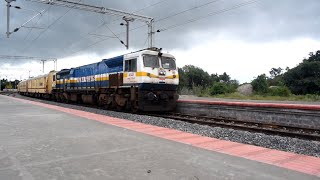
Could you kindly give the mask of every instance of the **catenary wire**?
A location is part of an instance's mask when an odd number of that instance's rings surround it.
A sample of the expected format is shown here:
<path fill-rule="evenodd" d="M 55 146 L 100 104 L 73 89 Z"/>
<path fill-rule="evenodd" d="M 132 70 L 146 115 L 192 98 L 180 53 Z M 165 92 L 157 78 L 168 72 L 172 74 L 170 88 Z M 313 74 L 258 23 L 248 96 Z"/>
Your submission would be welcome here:
<path fill-rule="evenodd" d="M 142 8 L 132 12 L 135 13 L 142 11 L 151 7 L 156 6 L 165 2 L 170 1 L 168 0 L 162 0 Z M 104 26 L 107 25 L 111 24 L 117 21 L 122 19 L 123 18 L 119 18 L 115 19 L 108 23 L 104 22 L 104 18 L 103 21 L 98 27 L 91 31 L 91 33 L 94 32 Z M 84 39 L 86 37 L 83 37 L 81 38 L 75 42 L 70 45 L 71 46 Z M 79 51 L 76 51 L 71 54 L 71 55 L 81 51 L 84 49 L 80 49 Z M 122 34 L 123 33 L 117 33 L 116 35 L 118 36 Z M 92 46 L 90 44 L 88 47 L 85 47 L 86 50 L 88 48 Z M 101 39 L 103 40 L 102 42 L 106 40 L 107 39 Z M 101 42 L 101 40 L 100 40 L 96 42 Z M 90 35 L 90 31 L 89 33 L 86 33 Z M 146 25 L 141 26 L 143 27 Z M 97 43 L 92 43 L 95 44 Z"/>
<path fill-rule="evenodd" d="M 25 46 L 23 50 L 22 51 L 24 52 L 34 44 L 34 42 L 38 40 L 41 36 L 42 35 L 50 28 L 61 19 L 67 15 L 72 9 L 72 7 L 68 9 L 63 15 L 58 18 L 53 22 L 44 30 L 40 33 L 39 34 L 36 38 L 32 40 L 29 46 Z M 81 0 L 77 1 L 80 2 L 81 2 Z"/>
<path fill-rule="evenodd" d="M 172 29 L 188 24 L 201 20 L 208 17 L 220 14 L 236 9 L 240 8 L 244 6 L 250 5 L 258 2 L 260 0 L 252 0 L 254 1 L 249 1 L 239 4 L 236 5 L 229 8 L 228 8 L 214 12 L 207 14 L 207 15 L 192 19 L 189 20 L 179 24 L 177 24 L 170 26 L 169 26 L 165 28 L 157 30 L 159 31 L 164 31 Z"/>
<path fill-rule="evenodd" d="M 33 29 L 30 29 L 26 36 L 25 35 L 24 42 L 26 40 L 31 33 Z M 35 26 L 38 24 L 41 19 L 42 16 L 40 16 L 38 20 L 35 22 Z M 49 11 L 49 9 L 53 6 L 49 6 L 43 13 L 43 14 Z"/>
<path fill-rule="evenodd" d="M 235 9 L 241 8 L 241 7 L 249 5 L 255 3 L 259 2 L 259 0 L 255 0 L 253 1 L 246 1 L 248 2 L 238 4 L 229 8 L 226 8 L 218 11 L 212 12 L 208 14 L 205 16 L 201 16 L 200 18 L 196 18 L 191 20 L 189 20 L 183 23 L 170 26 L 166 28 L 160 29 L 159 30 L 160 32 L 175 28 L 179 26 L 180 26 L 194 22 L 195 22 L 202 19 L 206 17 L 208 17 L 221 14 Z M 72 55 L 87 49 L 95 45 L 103 42 L 112 38 L 104 38 L 106 39 L 102 39 L 96 42 L 91 44 L 86 47 L 74 52 L 71 54 L 69 55 Z M 143 26 L 139 26 L 128 31 L 130 31 L 130 32 L 141 28 L 147 26 L 145 25 L 141 25 Z M 122 32 L 117 34 L 118 36 L 124 33 L 125 32 Z M 169 18 L 164 18 L 166 19 L 170 18 L 168 17 Z M 186 11 L 185 9 L 184 11 Z M 194 10 L 194 7 L 193 8 Z"/>
<path fill-rule="evenodd" d="M 195 6 L 191 8 L 186 9 L 177 13 L 165 17 L 155 21 L 156 22 L 162 21 L 173 17 L 187 12 L 192 10 L 197 9 L 202 7 L 207 6 L 211 4 L 222 0 L 213 0 L 197 6 Z M 107 39 L 102 39 L 96 42 L 91 44 L 86 47 L 79 50 L 71 53 L 69 56 L 75 54 L 79 52 L 87 49 L 93 46 L 94 45 L 98 44 L 107 40 L 111 38 L 105 38 Z M 141 28 L 146 26 L 147 25 L 143 25 L 136 27 L 128 31 L 130 31 L 130 32 Z M 163 2 L 168 1 L 169 0 L 163 0 L 165 1 L 161 1 L 152 5 L 148 6 L 149 7 L 159 4 Z M 103 23 L 97 27 L 94 31 L 100 28 L 106 24 Z M 147 8 L 143 8 L 141 9 L 134 12 L 138 12 Z M 118 36 L 124 33 L 125 32 L 120 32 L 122 33 L 117 33 Z M 114 21 L 116 21 L 115 19 Z"/>
<path fill-rule="evenodd" d="M 80 50 L 72 52 L 72 53 L 67 56 L 69 56 L 77 53 L 93 46 L 94 46 L 94 45 L 109 39 L 109 38 L 113 38 L 114 37 L 110 37 L 108 38 L 102 39 L 89 45 L 83 49 L 81 48 Z M 151 7 L 156 6 L 162 3 L 169 1 L 170 0 L 162 0 L 142 8 L 132 12 L 135 13 L 142 11 Z M 108 23 L 102 22 L 103 23 L 98 26 L 98 27 L 91 31 L 92 32 L 94 32 L 104 26 L 112 23 L 116 21 L 121 20 L 121 18 L 118 18 Z M 80 41 L 86 37 L 82 37 L 82 38 L 71 44 L 70 46 L 74 45 L 75 43 Z M 123 33 L 117 33 L 116 35 L 118 36 L 122 34 Z M 88 34 L 90 35 L 90 31 Z M 116 38 L 120 39 L 117 37 L 116 37 Z M 104 19 L 103 20 L 104 22 Z"/>

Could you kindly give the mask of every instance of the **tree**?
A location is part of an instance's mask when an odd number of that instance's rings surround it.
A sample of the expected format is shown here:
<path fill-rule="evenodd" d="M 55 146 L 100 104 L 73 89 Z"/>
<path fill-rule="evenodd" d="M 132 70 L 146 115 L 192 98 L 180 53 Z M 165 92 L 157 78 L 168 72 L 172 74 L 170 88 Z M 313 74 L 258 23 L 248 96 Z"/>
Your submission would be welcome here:
<path fill-rule="evenodd" d="M 215 82 L 219 82 L 220 81 L 219 76 L 217 73 L 215 74 L 211 74 L 210 77 L 210 84 L 214 84 Z"/>
<path fill-rule="evenodd" d="M 227 93 L 228 89 L 227 85 L 226 84 L 221 82 L 216 82 L 218 83 L 214 83 L 212 87 L 210 89 L 210 94 L 212 95 L 223 94 Z"/>
<path fill-rule="evenodd" d="M 230 81 L 231 78 L 230 77 L 225 71 L 222 75 L 219 75 L 220 82 L 221 81 L 226 82 L 226 83 Z"/>
<path fill-rule="evenodd" d="M 199 86 L 206 87 L 210 84 L 210 75 L 202 69 L 198 67 L 191 65 L 186 65 L 178 72 L 182 74 L 181 81 L 182 79 L 182 83 L 185 83 L 185 87 L 186 86 L 190 89 L 191 89 L 195 86 Z"/>
<path fill-rule="evenodd" d="M 182 68 L 178 68 L 179 78 L 179 89 L 180 91 L 183 87 L 187 87 L 188 85 L 188 81 L 187 77 L 188 78 L 186 74 Z"/>
<path fill-rule="evenodd" d="M 294 68 L 291 69 L 286 72 L 283 77 L 285 85 L 287 85 L 290 90 L 295 94 L 320 94 L 320 51 L 315 52 L 317 53 L 310 53 L 308 59 L 304 59 L 303 62 Z"/>
<path fill-rule="evenodd" d="M 5 89 L 6 85 L 8 81 L 7 79 L 2 79 L 1 82 L 1 90 Z"/>
<path fill-rule="evenodd" d="M 5 87 L 7 89 L 13 89 L 13 87 L 10 81 Z"/>
<path fill-rule="evenodd" d="M 282 70 L 284 70 L 280 67 L 276 68 L 272 68 L 269 72 L 272 78 L 276 77 L 282 74 Z"/>
<path fill-rule="evenodd" d="M 269 86 L 267 80 L 267 76 L 265 74 L 261 74 L 263 75 L 259 75 L 256 79 L 253 80 L 251 84 L 252 84 L 253 90 L 258 93 L 266 93 L 268 92 L 268 88 Z"/>

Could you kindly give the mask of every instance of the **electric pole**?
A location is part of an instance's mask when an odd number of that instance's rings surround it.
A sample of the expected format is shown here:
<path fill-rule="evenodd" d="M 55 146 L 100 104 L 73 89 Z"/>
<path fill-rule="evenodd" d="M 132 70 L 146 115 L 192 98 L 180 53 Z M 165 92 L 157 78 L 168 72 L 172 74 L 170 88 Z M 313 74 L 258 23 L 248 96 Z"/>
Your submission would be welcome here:
<path fill-rule="evenodd" d="M 125 25 L 126 27 L 126 44 L 124 44 L 127 49 L 129 49 L 129 31 L 130 31 L 129 27 L 129 23 L 134 21 L 134 19 L 130 17 L 123 17 L 123 20 L 127 23 L 125 24 L 121 23 L 120 25 L 122 26 Z"/>
<path fill-rule="evenodd" d="M 81 10 L 98 13 L 102 14 L 106 14 L 116 16 L 121 16 L 126 21 L 126 25 L 127 33 L 126 31 L 127 38 L 126 42 L 127 44 L 125 45 L 128 50 L 129 47 L 129 22 L 131 22 L 134 20 L 138 20 L 146 23 L 148 27 L 148 44 L 149 48 L 153 47 L 154 45 L 154 18 L 129 12 L 127 12 L 120 10 L 110 8 L 95 6 L 93 5 L 76 2 L 65 0 L 24 0 L 26 1 L 35 2 L 50 5 L 55 5 L 57 6 L 69 8 Z"/>
<path fill-rule="evenodd" d="M 43 74 L 44 72 L 44 67 L 46 60 L 39 60 L 42 62 L 43 66 Z"/>
<path fill-rule="evenodd" d="M 57 58 L 49 58 L 39 57 L 23 56 L 18 56 L 4 55 L 0 55 L 0 59 L 12 59 L 16 60 L 20 59 L 27 60 L 25 59 L 32 60 L 40 60 L 43 64 L 43 73 L 44 71 L 44 63 L 47 61 L 53 61 L 54 63 L 54 69 L 56 72 L 57 68 Z"/>
<path fill-rule="evenodd" d="M 7 37 L 8 39 L 11 33 L 10 32 L 10 10 L 11 4 L 10 3 L 16 0 L 5 0 L 7 3 L 6 7 L 7 5 L 7 30 L 6 35 L 7 33 Z"/>

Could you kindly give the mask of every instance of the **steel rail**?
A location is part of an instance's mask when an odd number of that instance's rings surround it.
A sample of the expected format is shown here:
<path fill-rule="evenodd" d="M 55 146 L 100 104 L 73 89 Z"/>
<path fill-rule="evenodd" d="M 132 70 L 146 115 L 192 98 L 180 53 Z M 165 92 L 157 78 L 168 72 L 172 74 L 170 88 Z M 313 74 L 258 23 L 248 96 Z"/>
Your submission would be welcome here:
<path fill-rule="evenodd" d="M 151 113 L 139 113 L 144 115 L 153 116 L 178 120 L 191 123 L 210 126 L 215 127 L 232 128 L 233 129 L 244 130 L 252 132 L 259 132 L 267 134 L 283 136 L 311 140 L 315 140 L 320 141 L 320 131 L 312 129 L 300 128 L 284 126 L 270 124 L 255 122 L 249 122 L 239 121 L 235 119 L 230 119 L 222 117 L 214 117 L 214 118 L 206 116 L 196 116 L 174 113 L 165 114 Z"/>
<path fill-rule="evenodd" d="M 256 132 L 273 135 L 277 135 L 286 137 L 290 137 L 309 140 L 313 140 L 320 141 L 320 130 L 311 129 L 294 127 L 279 125 L 270 124 L 258 122 L 249 122 L 241 121 L 231 118 L 220 117 L 198 116 L 200 115 L 195 116 L 191 115 L 176 113 L 163 113 L 165 114 L 155 113 L 137 112 L 132 114 L 144 115 L 164 118 L 182 121 L 197 124 L 203 125 L 207 125 L 213 127 L 219 127 L 235 129 L 239 130 L 243 130 L 251 132 Z M 71 104 L 84 107 L 90 107 L 92 108 L 105 109 L 94 105 L 90 105 L 81 103 L 69 103 Z M 15 94 L 8 92 L 2 92 L 2 95 L 10 95 Z M 43 99 L 41 100 L 48 101 Z"/>

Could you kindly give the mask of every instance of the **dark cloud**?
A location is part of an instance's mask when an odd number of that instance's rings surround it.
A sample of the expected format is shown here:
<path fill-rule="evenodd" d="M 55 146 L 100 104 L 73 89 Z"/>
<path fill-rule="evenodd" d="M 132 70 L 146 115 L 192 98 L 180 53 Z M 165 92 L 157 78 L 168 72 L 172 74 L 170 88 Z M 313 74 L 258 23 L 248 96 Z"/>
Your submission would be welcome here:
<path fill-rule="evenodd" d="M 271 0 L 261 0 L 257 3 L 224 13 L 206 17 L 207 14 L 229 8 L 246 1 L 244 0 L 221 0 L 204 7 L 192 10 L 156 23 L 156 29 L 161 29 L 183 23 L 194 18 L 207 17 L 198 21 L 165 31 L 156 34 L 156 45 L 168 50 L 173 49 L 186 49 L 201 43 L 203 38 L 212 39 L 221 35 L 233 39 L 251 42 L 265 42 L 283 40 L 288 40 L 301 37 L 316 39 L 320 39 L 319 29 L 320 27 L 320 4 L 319 0 L 283 0 L 279 1 Z M 49 26 L 58 18 L 69 10 L 66 8 L 52 6 L 48 10 L 49 5 L 20 1 L 12 4 L 21 6 L 22 8 L 40 11 L 47 8 L 47 12 L 42 16 L 37 24 L 38 17 L 29 26 L 46 27 L 50 26 L 49 30 L 37 29 L 33 29 L 29 35 L 29 29 L 22 29 L 18 32 L 12 35 L 9 39 L 5 38 L 6 25 L 5 21 L 6 17 L 2 16 L 0 27 L 0 54 L 52 57 L 62 58 L 67 56 L 78 55 L 82 53 L 96 53 L 101 55 L 110 52 L 124 48 L 117 38 L 113 38 L 107 39 L 103 37 L 92 36 L 88 35 L 89 32 L 103 35 L 114 36 L 106 26 L 96 29 L 103 22 L 111 22 L 108 26 L 114 33 L 119 34 L 119 38 L 124 40 L 124 27 L 119 25 L 120 21 L 118 17 L 103 16 L 89 12 L 76 10 L 72 10 L 53 25 Z M 137 13 L 153 17 L 158 20 L 189 8 L 195 7 L 210 1 L 211 0 L 178 0 L 172 1 L 168 0 L 156 5 L 145 9 Z M 104 6 L 133 12 L 140 9 L 161 1 L 162 0 L 125 0 L 117 1 L 95 0 L 83 0 L 82 2 L 99 6 Z M 146 47 L 147 29 L 145 26 L 131 32 L 131 37 L 130 41 L 132 49 L 138 49 Z M 31 11 L 12 9 L 11 21 L 11 29 L 20 25 L 35 14 Z M 21 63 L 21 61 L 4 60 L 0 60 L 0 64 L 5 62 L 14 63 Z M 132 28 L 138 27 L 144 24 L 137 21 L 132 24 Z M 5 10 L 4 1 L 0 5 L 2 10 Z M 5 11 L 0 13 L 5 15 Z"/>

